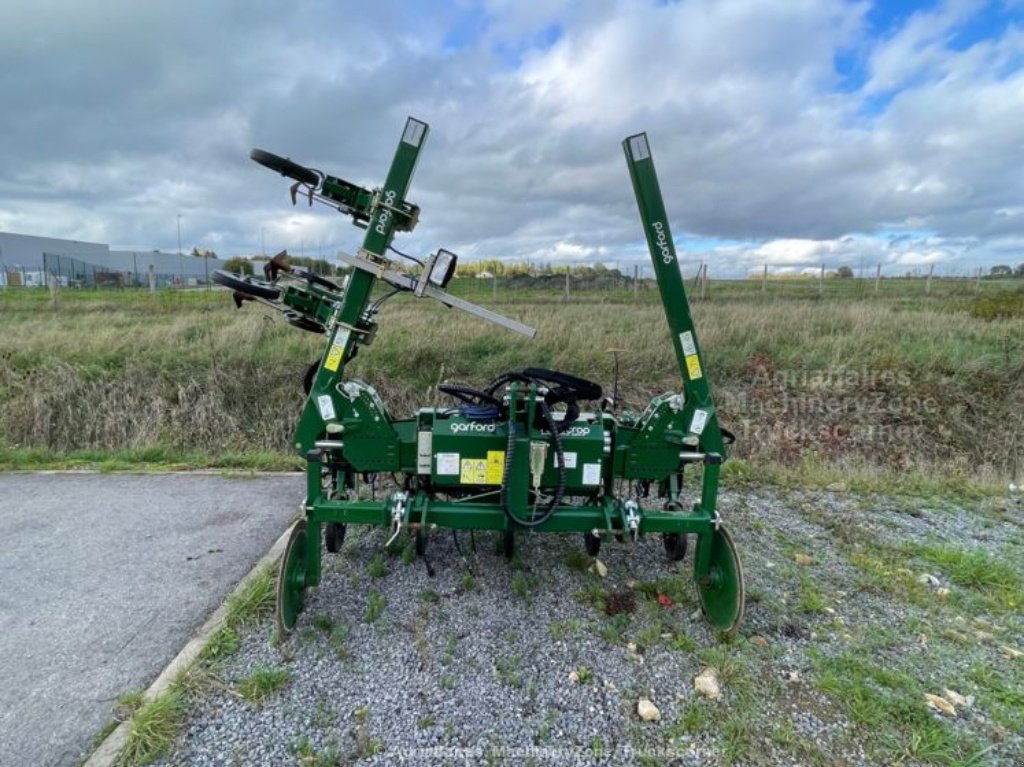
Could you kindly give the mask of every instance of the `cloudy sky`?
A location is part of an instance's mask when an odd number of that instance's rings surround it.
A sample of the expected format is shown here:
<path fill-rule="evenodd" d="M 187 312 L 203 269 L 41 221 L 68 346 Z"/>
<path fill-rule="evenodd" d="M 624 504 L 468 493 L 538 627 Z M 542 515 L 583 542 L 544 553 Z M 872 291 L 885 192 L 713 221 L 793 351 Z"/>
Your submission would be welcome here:
<path fill-rule="evenodd" d="M 229 256 L 288 248 L 311 256 L 358 248 L 361 232 L 328 208 L 290 207 L 286 182 L 247 159 L 255 145 L 370 187 L 381 184 L 407 114 L 431 124 L 410 198 L 424 209 L 418 229 L 395 244 L 420 255 L 443 245 L 465 258 L 630 264 L 647 259 L 620 143 L 630 133 L 648 131 L 677 244 L 687 265 L 706 259 L 713 273 L 739 275 L 768 263 L 774 269 L 846 265 L 902 271 L 935 263 L 938 273 L 966 273 L 979 266 L 1024 262 L 1024 1 L 681 0 L 677 2 L 590 0 L 416 2 L 128 0 L 4 0 L 0 36 L 0 230 L 109 243 L 113 248 L 176 250 L 179 213 L 183 248 L 204 247 Z"/>

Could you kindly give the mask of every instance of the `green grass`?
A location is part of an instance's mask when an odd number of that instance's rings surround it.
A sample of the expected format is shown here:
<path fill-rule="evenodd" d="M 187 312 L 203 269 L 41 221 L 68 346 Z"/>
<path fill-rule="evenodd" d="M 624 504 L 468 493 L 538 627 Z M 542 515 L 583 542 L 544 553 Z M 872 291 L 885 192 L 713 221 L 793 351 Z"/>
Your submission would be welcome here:
<path fill-rule="evenodd" d="M 169 692 L 141 705 L 132 716 L 128 736 L 116 762 L 117 767 L 135 767 L 148 764 L 169 752 L 185 713 L 185 707 L 182 695 L 176 692 Z"/>
<path fill-rule="evenodd" d="M 235 688 L 239 695 L 245 700 L 251 703 L 260 703 L 268 697 L 278 691 L 292 679 L 291 671 L 281 668 L 260 667 L 237 682 Z"/>
<path fill-rule="evenodd" d="M 275 591 L 275 565 L 267 564 L 258 571 L 245 585 L 242 589 L 229 595 L 225 603 L 226 611 L 225 626 L 235 630 L 255 624 L 273 613 L 276 596 Z"/>
<path fill-rule="evenodd" d="M 967 764 L 981 749 L 980 745 L 969 735 L 936 718 L 925 703 L 924 693 L 931 691 L 923 679 L 923 674 L 888 655 L 885 664 L 877 661 L 878 648 L 893 643 L 898 647 L 902 642 L 901 636 L 876 628 L 860 644 L 833 655 L 817 650 L 809 653 L 818 676 L 816 685 L 841 706 L 874 758 L 888 762 L 901 763 L 910 760 L 925 764 L 954 765 Z"/>
<path fill-rule="evenodd" d="M 912 551 L 921 558 L 941 568 L 954 583 L 982 590 L 991 591 L 1004 596 L 1010 607 L 1015 606 L 1014 598 L 1019 600 L 1024 587 L 1024 581 L 1018 571 L 1005 560 L 982 551 L 969 551 L 941 545 L 913 546 Z"/>
<path fill-rule="evenodd" d="M 387 576 L 388 572 L 387 562 L 383 555 L 379 554 L 373 557 L 370 562 L 368 568 L 369 575 L 373 578 L 382 578 Z"/>
<path fill-rule="evenodd" d="M 368 596 L 367 606 L 363 616 L 364 623 L 373 623 L 379 619 L 387 605 L 388 601 L 386 596 L 376 591 L 371 591 Z"/>

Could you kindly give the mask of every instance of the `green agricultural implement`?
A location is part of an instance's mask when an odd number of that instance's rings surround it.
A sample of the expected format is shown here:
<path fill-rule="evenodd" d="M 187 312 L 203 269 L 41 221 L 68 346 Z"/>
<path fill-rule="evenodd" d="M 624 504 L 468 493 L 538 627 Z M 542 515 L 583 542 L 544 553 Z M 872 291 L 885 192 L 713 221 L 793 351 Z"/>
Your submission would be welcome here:
<path fill-rule="evenodd" d="M 440 528 L 498 531 L 509 558 L 519 531 L 582 533 L 587 552 L 595 557 L 605 538 L 634 541 L 660 532 L 669 560 L 684 559 L 689 534 L 696 537 L 693 568 L 700 604 L 709 623 L 718 630 L 735 633 L 743 618 L 744 588 L 740 557 L 716 510 L 719 475 L 729 435 L 719 423 L 682 280 L 646 133 L 628 137 L 623 146 L 682 380 L 682 391 L 656 396 L 639 417 L 620 414 L 598 384 L 567 373 L 530 367 L 505 373 L 479 388 L 454 383 L 437 387 L 456 401 L 452 407 L 422 407 L 412 418 L 392 418 L 372 385 L 344 376 L 347 363 L 374 338 L 377 314 L 384 299 L 398 293 L 431 298 L 532 338 L 533 329 L 447 293 L 458 257 L 441 248 L 409 273 L 389 253 L 409 259 L 391 246 L 395 234 L 415 228 L 420 209 L 407 201 L 407 192 L 429 128 L 409 117 L 383 187 L 370 190 L 258 149 L 251 159 L 293 180 L 290 197 L 319 201 L 351 217 L 366 233 L 359 253 L 340 257 L 352 270 L 342 285 L 289 264 L 282 253 L 267 264 L 263 280 L 216 271 L 214 280 L 234 290 L 235 301 L 259 300 L 282 312 L 291 325 L 326 336 L 323 354 L 306 375 L 306 396 L 293 445 L 307 463 L 304 517 L 293 525 L 278 576 L 276 619 L 282 636 L 294 629 L 308 589 L 320 584 L 322 548 L 337 553 L 350 523 L 390 528 L 389 540 L 409 534 L 419 555 L 425 554 L 430 531 Z M 699 464 L 700 492 L 688 510 L 684 505 L 683 469 Z M 368 498 L 362 490 L 379 475 L 397 478 L 393 489 Z M 373 301 L 378 281 L 391 291 Z M 627 495 L 616 495 L 616 488 L 630 488 Z"/>

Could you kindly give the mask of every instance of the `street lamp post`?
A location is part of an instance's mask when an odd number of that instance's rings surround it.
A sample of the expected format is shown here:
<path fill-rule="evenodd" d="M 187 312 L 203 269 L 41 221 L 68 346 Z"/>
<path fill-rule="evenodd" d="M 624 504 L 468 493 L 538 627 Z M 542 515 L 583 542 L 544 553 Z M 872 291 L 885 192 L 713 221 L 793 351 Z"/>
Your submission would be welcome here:
<path fill-rule="evenodd" d="M 182 216 L 181 214 L 177 214 L 177 234 L 178 244 L 179 266 L 179 279 L 182 286 L 184 285 L 183 270 L 183 260 L 181 242 L 181 232 L 180 223 Z"/>

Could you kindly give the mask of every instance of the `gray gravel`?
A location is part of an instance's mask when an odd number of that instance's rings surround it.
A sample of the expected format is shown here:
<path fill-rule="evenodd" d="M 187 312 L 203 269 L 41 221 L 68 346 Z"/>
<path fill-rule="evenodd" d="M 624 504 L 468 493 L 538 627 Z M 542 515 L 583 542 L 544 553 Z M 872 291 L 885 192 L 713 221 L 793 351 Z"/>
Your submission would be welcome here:
<path fill-rule="evenodd" d="M 599 556 L 608 569 L 607 579 L 571 566 L 567 560 L 583 546 L 578 536 L 520 535 L 514 562 L 504 562 L 490 534 L 459 535 L 460 552 L 448 530 L 432 533 L 428 554 L 437 575 L 429 578 L 422 559 L 407 565 L 399 555 L 386 557 L 387 575 L 371 577 L 371 561 L 382 556 L 383 531 L 350 529 L 342 554 L 326 554 L 323 584 L 310 593 L 296 633 L 283 645 L 275 645 L 270 620 L 245 636 L 241 650 L 216 671 L 223 685 L 192 701 L 189 719 L 175 751 L 161 765 L 422 764 L 741 764 L 872 764 L 871 752 L 835 697 L 822 690 L 815 665 L 861 640 L 863 631 L 894 629 L 901 640 L 879 650 L 878 664 L 910 668 L 926 689 L 940 695 L 944 686 L 958 683 L 963 694 L 977 694 L 979 703 L 950 725 L 992 747 L 983 758 L 1007 766 L 1024 748 L 1024 738 L 996 724 L 969 676 L 972 663 L 989 663 L 1009 670 L 1008 683 L 1021 678 L 1021 662 L 1003 659 L 997 646 L 1020 647 L 1024 626 L 1019 609 L 984 623 L 964 611 L 963 589 L 936 575 L 952 593 L 949 609 L 895 599 L 867 588 L 852 560 L 868 541 L 949 545 L 1018 554 L 1024 546 L 1024 517 L 1017 499 L 991 499 L 973 507 L 944 502 L 888 499 L 837 493 L 725 492 L 720 506 L 744 559 L 748 596 L 746 621 L 739 639 L 722 645 L 698 615 L 689 562 L 669 566 L 656 536 L 632 546 L 607 543 Z M 260 667 L 288 668 L 292 680 L 261 705 L 249 704 L 231 692 L 238 681 Z M 596 590 L 637 590 L 637 609 L 622 631 L 585 596 Z M 721 666 L 724 696 L 717 702 L 703 701 L 694 691 L 692 679 L 708 665 Z M 643 597 L 638 586 L 651 581 L 686 584 L 670 608 Z M 948 628 L 969 637 L 981 625 L 992 638 L 965 646 L 940 644 L 939 635 Z M 635 707 L 644 695 L 660 708 L 661 722 L 640 722 Z M 374 594 L 388 600 L 379 620 L 367 622 L 365 613 Z M 810 583 L 824 604 L 810 611 L 800 603 Z M 927 568 L 907 560 L 914 579 Z M 765 649 L 748 642 L 754 634 L 768 640 Z M 692 722 L 703 711 L 705 724 Z"/>

